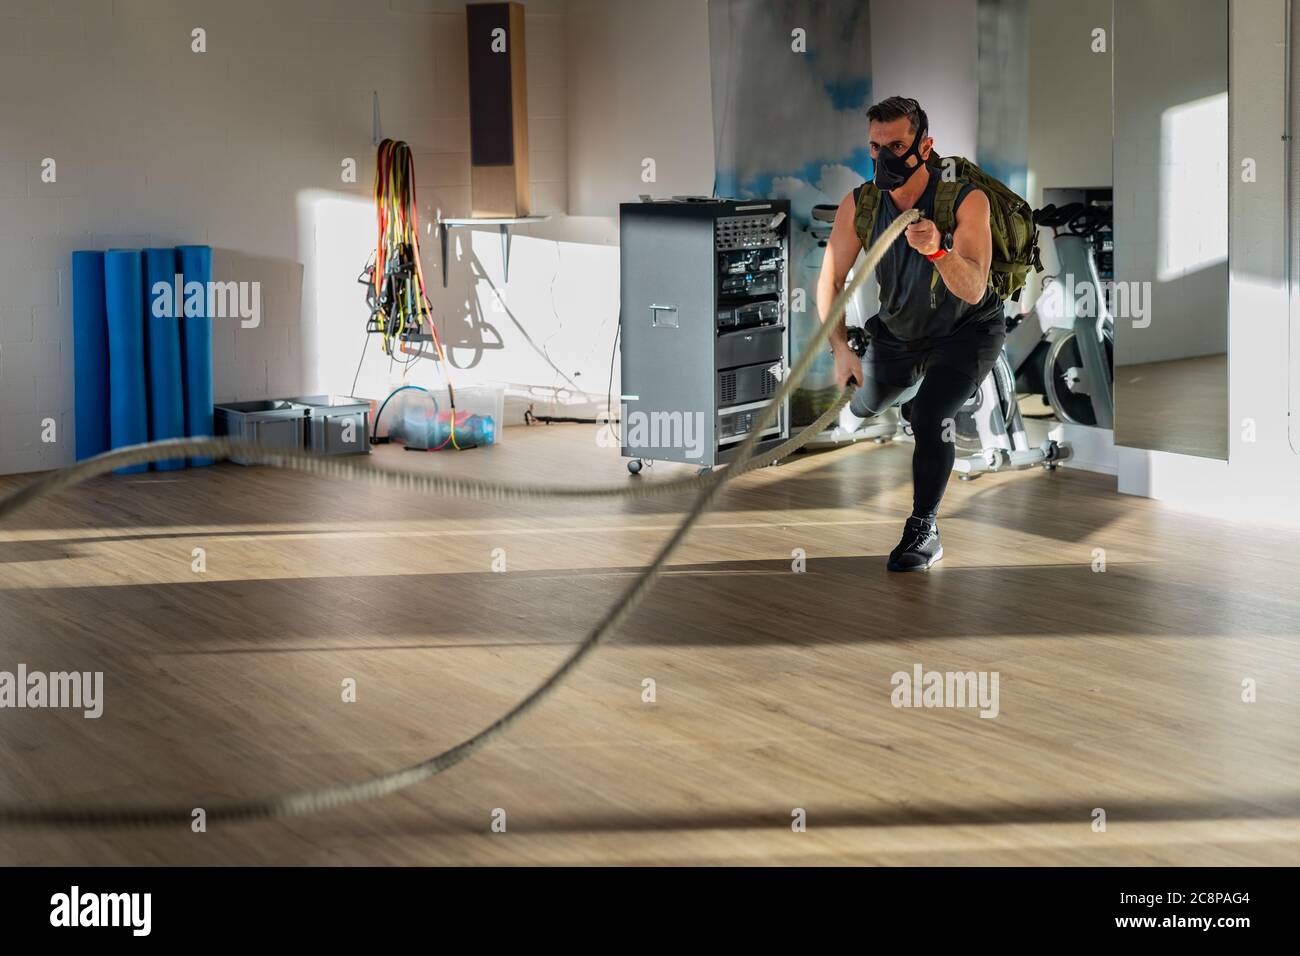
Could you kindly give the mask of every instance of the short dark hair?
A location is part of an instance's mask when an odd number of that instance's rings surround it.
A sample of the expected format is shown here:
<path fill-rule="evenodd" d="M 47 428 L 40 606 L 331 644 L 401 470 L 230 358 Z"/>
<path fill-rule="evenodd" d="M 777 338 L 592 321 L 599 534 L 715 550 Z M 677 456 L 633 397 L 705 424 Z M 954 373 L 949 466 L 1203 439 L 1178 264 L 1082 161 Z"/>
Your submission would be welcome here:
<path fill-rule="evenodd" d="M 881 122 L 890 122 L 904 117 L 908 119 L 911 133 L 915 134 L 923 127 L 928 129 L 928 118 L 916 99 L 899 96 L 892 96 L 871 106 L 867 112 L 868 121 Z"/>

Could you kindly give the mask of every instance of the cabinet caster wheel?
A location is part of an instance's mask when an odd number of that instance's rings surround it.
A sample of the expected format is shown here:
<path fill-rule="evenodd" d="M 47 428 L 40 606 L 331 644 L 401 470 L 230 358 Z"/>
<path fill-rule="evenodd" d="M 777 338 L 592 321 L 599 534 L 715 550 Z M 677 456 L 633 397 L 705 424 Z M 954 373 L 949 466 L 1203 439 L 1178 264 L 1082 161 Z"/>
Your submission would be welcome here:
<path fill-rule="evenodd" d="M 1057 470 L 1057 464 L 1053 462 L 1045 462 L 1043 465 L 1043 470 L 1050 472 Z"/>
<path fill-rule="evenodd" d="M 633 475 L 638 474 L 642 469 L 642 460 L 638 459 L 632 459 L 627 462 L 628 471 Z"/>

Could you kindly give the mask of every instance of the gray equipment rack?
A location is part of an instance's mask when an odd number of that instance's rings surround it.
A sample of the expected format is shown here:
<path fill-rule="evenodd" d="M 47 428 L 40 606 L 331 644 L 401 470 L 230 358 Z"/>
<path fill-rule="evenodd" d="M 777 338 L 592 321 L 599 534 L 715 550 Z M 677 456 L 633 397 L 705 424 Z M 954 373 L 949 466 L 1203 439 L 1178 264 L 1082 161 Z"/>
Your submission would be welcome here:
<path fill-rule="evenodd" d="M 621 452 L 635 474 L 644 459 L 684 462 L 707 468 L 730 461 L 747 435 L 757 413 L 778 389 L 789 358 L 789 202 L 785 200 L 703 200 L 629 202 L 620 206 L 621 312 Z M 789 437 L 789 408 L 786 402 L 756 448 L 760 453 Z M 690 443 L 681 442 L 688 416 L 693 431 L 703 431 Z M 635 426 L 650 423 L 643 442 Z"/>

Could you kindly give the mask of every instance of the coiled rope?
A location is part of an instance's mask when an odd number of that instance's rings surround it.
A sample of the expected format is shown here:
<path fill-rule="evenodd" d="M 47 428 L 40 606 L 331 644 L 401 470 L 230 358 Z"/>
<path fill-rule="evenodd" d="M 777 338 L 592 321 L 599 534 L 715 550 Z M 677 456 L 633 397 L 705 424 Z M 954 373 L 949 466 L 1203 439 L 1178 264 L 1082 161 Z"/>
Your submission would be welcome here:
<path fill-rule="evenodd" d="M 525 486 L 384 470 L 335 458 L 316 457 L 223 438 L 170 440 L 118 449 L 40 477 L 0 500 L 0 519 L 45 496 L 122 466 L 181 457 L 222 457 L 234 454 L 272 466 L 299 470 L 326 477 L 343 477 L 431 493 L 494 499 L 581 498 L 664 494 L 699 486 L 701 492 L 685 518 L 660 549 L 649 566 L 633 581 L 567 659 L 526 697 L 484 729 L 452 747 L 422 761 L 358 781 L 239 801 L 185 804 L 57 804 L 0 805 L 0 828 L 47 826 L 71 828 L 146 827 L 190 824 L 200 809 L 209 824 L 306 815 L 390 795 L 453 767 L 496 739 L 545 700 L 610 632 L 616 629 L 647 594 L 670 557 L 731 478 L 792 453 L 829 425 L 853 394 L 847 387 L 832 407 L 793 438 L 759 457 L 752 454 L 755 445 L 782 405 L 806 375 L 853 296 L 893 242 L 920 214 L 910 209 L 894 220 L 871 246 L 851 282 L 838 295 L 829 317 L 804 346 L 800 357 L 754 423 L 733 464 L 719 472 L 679 480 L 606 489 Z"/>

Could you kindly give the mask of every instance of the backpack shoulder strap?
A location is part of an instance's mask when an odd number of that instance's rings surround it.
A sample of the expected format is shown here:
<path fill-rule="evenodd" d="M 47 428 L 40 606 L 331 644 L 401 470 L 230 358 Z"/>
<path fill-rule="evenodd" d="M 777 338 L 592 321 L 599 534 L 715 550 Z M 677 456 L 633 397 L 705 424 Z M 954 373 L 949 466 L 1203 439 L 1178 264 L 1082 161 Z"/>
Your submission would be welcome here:
<path fill-rule="evenodd" d="M 934 207 L 934 220 L 937 227 L 941 232 L 953 232 L 956 226 L 955 217 L 955 211 L 957 199 L 962 189 L 967 184 L 960 182 L 946 182 L 942 180 L 937 184 Z"/>
<path fill-rule="evenodd" d="M 932 174 L 938 177 L 934 206 L 934 220 L 938 229 L 942 232 L 951 232 L 955 230 L 956 224 L 955 218 L 957 202 L 963 189 L 972 183 L 964 174 L 968 161 L 958 156 L 940 157 L 932 152 L 929 160 Z M 953 164 L 954 179 L 948 180 L 942 177 L 948 164 Z"/>
<path fill-rule="evenodd" d="M 865 182 L 854 189 L 856 208 L 854 223 L 855 230 L 865 248 L 870 245 L 880 199 L 880 191 L 873 183 Z"/>

